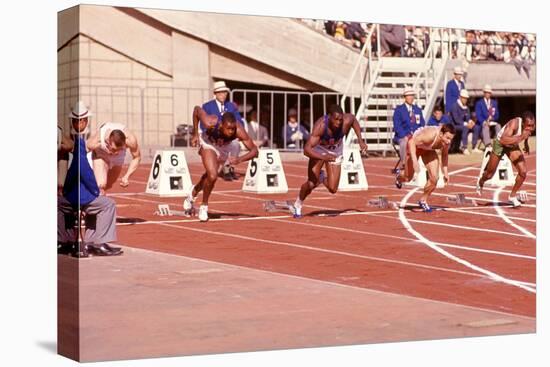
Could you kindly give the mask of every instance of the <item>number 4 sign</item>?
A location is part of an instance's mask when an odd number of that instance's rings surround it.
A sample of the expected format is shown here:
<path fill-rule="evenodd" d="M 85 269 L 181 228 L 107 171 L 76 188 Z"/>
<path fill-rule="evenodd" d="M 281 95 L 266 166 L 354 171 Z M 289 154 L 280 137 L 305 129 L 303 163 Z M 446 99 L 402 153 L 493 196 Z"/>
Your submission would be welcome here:
<path fill-rule="evenodd" d="M 184 152 L 182 151 L 156 151 L 150 173 L 146 189 L 146 193 L 161 196 L 184 197 L 192 185 L 190 176 Z"/>
<path fill-rule="evenodd" d="M 260 149 L 258 157 L 251 160 L 250 159 L 243 184 L 242 190 L 247 192 L 264 193 L 286 193 L 288 189 L 287 183 L 280 157 L 278 150 L 270 149 Z"/>

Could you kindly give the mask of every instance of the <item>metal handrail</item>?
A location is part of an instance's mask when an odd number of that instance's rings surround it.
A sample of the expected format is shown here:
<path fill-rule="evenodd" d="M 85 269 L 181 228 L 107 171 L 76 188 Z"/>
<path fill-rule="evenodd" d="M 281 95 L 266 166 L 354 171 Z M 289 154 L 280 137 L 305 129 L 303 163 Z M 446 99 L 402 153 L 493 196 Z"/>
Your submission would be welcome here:
<path fill-rule="evenodd" d="M 372 51 L 371 40 L 373 32 L 376 27 L 374 25 L 367 35 L 365 43 L 362 48 L 351 75 L 347 83 L 342 97 L 340 103 L 341 107 L 345 109 L 345 102 L 349 95 L 350 89 L 360 67 L 365 54 L 368 49 L 367 63 L 367 67 L 370 71 L 370 61 L 372 58 Z M 360 83 L 363 83 L 362 79 Z"/>

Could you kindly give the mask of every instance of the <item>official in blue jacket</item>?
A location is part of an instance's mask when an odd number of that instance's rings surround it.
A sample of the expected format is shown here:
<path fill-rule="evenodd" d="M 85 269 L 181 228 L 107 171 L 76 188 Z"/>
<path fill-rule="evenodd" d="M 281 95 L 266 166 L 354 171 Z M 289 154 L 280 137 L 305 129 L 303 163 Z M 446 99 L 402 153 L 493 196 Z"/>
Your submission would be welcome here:
<path fill-rule="evenodd" d="M 408 138 L 412 136 L 413 132 L 419 128 L 425 126 L 425 122 L 422 111 L 418 106 L 414 104 L 415 92 L 411 87 L 405 87 L 404 92 L 403 90 L 404 103 L 395 108 L 393 116 L 393 127 L 395 135 L 393 140 L 395 144 L 399 144 L 400 148 L 400 164 L 402 168 L 404 167 L 407 149 L 407 144 Z"/>
<path fill-rule="evenodd" d="M 450 113 L 451 108 L 459 98 L 461 90 L 465 89 L 465 85 L 462 80 L 463 72 L 462 68 L 456 66 L 453 73 L 454 75 L 453 79 L 449 80 L 446 86 L 445 93 L 445 112 Z"/>
<path fill-rule="evenodd" d="M 492 96 L 492 90 L 490 85 L 486 84 L 483 89 L 484 97 L 478 100 L 475 106 L 475 110 L 478 121 L 481 125 L 481 133 L 483 142 L 486 147 L 491 144 L 491 130 L 493 130 L 494 135 L 497 136 L 501 128 L 500 124 L 498 123 L 499 117 L 499 110 L 497 101 Z"/>
<path fill-rule="evenodd" d="M 444 114 L 443 113 L 441 106 L 437 105 L 433 108 L 433 112 L 429 119 L 427 123 L 427 126 L 437 126 L 449 123 L 450 121 L 448 116 Z"/>
<path fill-rule="evenodd" d="M 469 96 L 468 90 L 464 89 L 460 91 L 460 96 L 451 108 L 450 114 L 451 120 L 455 127 L 456 132 L 455 136 L 457 140 L 453 141 L 456 149 L 456 143 L 460 138 L 460 152 L 466 155 L 470 154 L 469 150 L 467 149 L 468 135 L 471 131 L 472 135 L 472 148 L 476 147 L 481 131 L 481 124 L 474 121 L 471 117 L 470 109 L 467 104 Z"/>
<path fill-rule="evenodd" d="M 112 199 L 100 194 L 100 190 L 93 171 L 88 161 L 85 142 L 82 135 L 76 135 L 72 162 L 68 170 L 63 187 L 63 195 L 58 197 L 58 251 L 68 248 L 67 244 L 75 242 L 77 235 L 73 227 L 73 223 L 67 220 L 76 211 L 80 210 L 89 215 L 95 216 L 95 225 L 87 225 L 83 240 L 89 244 L 88 251 L 97 256 L 110 256 L 123 254 L 120 248 L 110 246 L 109 242 L 116 241 L 116 205 Z"/>

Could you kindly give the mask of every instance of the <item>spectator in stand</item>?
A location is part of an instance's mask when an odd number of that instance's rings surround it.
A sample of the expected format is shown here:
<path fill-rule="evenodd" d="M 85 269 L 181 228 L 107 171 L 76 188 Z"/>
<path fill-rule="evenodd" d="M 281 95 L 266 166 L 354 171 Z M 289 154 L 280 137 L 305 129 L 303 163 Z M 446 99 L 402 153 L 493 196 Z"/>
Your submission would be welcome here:
<path fill-rule="evenodd" d="M 483 89 L 484 96 L 476 102 L 475 109 L 476 115 L 478 119 L 478 123 L 482 125 L 482 141 L 486 148 L 491 145 L 491 130 L 493 130 L 494 136 L 497 136 L 501 128 L 500 124 L 498 123 L 499 115 L 498 103 L 492 96 L 492 90 L 490 85 L 486 84 Z"/>
<path fill-rule="evenodd" d="M 405 43 L 405 27 L 400 25 L 386 25 L 382 24 L 380 27 L 380 34 L 381 56 L 401 56 L 402 49 Z"/>
<path fill-rule="evenodd" d="M 414 102 L 416 93 L 412 88 L 407 86 L 403 92 L 404 103 L 396 107 L 393 115 L 394 143 L 399 145 L 400 162 L 399 163 L 402 170 L 404 167 L 407 149 L 407 142 L 414 132 L 421 127 L 426 125 L 423 117 L 422 110 Z"/>
<path fill-rule="evenodd" d="M 292 149 L 300 149 L 303 145 L 309 138 L 310 135 L 303 125 L 298 122 L 297 115 L 297 111 L 294 107 L 288 110 L 288 120 L 287 124 L 283 127 L 283 143 L 287 142 L 285 148 Z"/>
<path fill-rule="evenodd" d="M 360 23 L 356 22 L 350 22 L 347 26 L 345 32 L 345 37 L 353 42 L 353 46 L 359 48 L 365 43 L 366 39 L 366 34 Z"/>
<path fill-rule="evenodd" d="M 465 85 L 463 81 L 462 82 L 462 77 L 464 73 L 461 67 L 456 66 L 453 72 L 454 77 L 447 83 L 445 91 L 445 112 L 450 113 L 451 106 L 455 104 L 459 97 L 461 90 L 465 89 Z M 458 133 L 454 136 L 459 135 Z"/>
<path fill-rule="evenodd" d="M 450 122 L 449 117 L 443 113 L 441 106 L 437 105 L 436 105 L 433 110 L 432 117 L 431 115 L 427 123 L 427 126 L 438 126 L 444 124 L 446 124 Z"/>
<path fill-rule="evenodd" d="M 471 114 L 467 102 L 468 102 L 469 94 L 466 89 L 461 89 L 459 97 L 451 107 L 450 115 L 451 121 L 454 125 L 456 130 L 455 138 L 453 139 L 452 148 L 455 148 L 460 138 L 460 146 L 458 150 L 465 155 L 471 154 L 467 148 L 468 142 L 468 134 L 473 132 L 472 143 L 472 147 L 476 146 L 479 138 L 481 127 L 471 118 Z"/>
<path fill-rule="evenodd" d="M 248 123 L 246 127 L 246 131 L 249 136 L 254 142 L 254 143 L 258 148 L 265 147 L 269 145 L 269 136 L 267 128 L 264 126 L 262 126 L 258 120 L 258 118 L 256 110 L 251 110 L 249 114 L 249 119 Z"/>
<path fill-rule="evenodd" d="M 506 51 L 505 51 L 503 56 L 504 62 L 508 63 L 512 63 L 516 68 L 517 72 L 521 74 L 521 70 L 523 69 L 527 77 L 530 78 L 530 71 L 531 65 L 529 61 L 524 59 L 519 52 L 519 47 L 513 44 L 509 44 Z"/>

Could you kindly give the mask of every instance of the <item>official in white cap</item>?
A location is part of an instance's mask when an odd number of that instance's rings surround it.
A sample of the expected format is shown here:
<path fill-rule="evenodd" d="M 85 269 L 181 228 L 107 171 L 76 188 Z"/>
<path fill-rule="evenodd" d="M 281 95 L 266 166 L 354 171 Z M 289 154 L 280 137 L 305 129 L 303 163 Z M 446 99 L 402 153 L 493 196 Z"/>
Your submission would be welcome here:
<path fill-rule="evenodd" d="M 74 106 L 71 110 L 68 116 L 71 122 L 71 125 L 73 129 L 72 134 L 83 134 L 87 133 L 88 129 L 89 119 L 92 115 L 90 109 L 85 105 L 83 101 L 79 100 Z"/>
<path fill-rule="evenodd" d="M 468 140 L 468 134 L 472 132 L 472 146 L 476 148 L 481 130 L 481 124 L 477 123 L 472 117 L 470 109 L 468 105 L 469 94 L 466 89 L 462 89 L 459 94 L 459 97 L 452 106 L 450 112 L 451 121 L 454 125 L 456 130 L 455 139 L 453 143 L 455 150 L 460 138 L 460 146 L 459 148 L 460 152 L 466 155 L 470 154 L 470 152 L 467 148 Z"/>
<path fill-rule="evenodd" d="M 463 69 L 459 66 L 458 66 L 453 69 L 453 79 L 449 80 L 447 83 L 445 91 L 445 112 L 449 113 L 452 106 L 460 96 L 460 90 L 465 89 L 465 85 L 462 77 L 464 73 Z"/>
<path fill-rule="evenodd" d="M 224 81 L 216 81 L 213 85 L 213 89 L 214 99 L 207 102 L 202 105 L 202 109 L 206 112 L 207 115 L 217 115 L 221 121 L 223 113 L 230 112 L 235 116 L 237 122 L 241 124 L 242 127 L 246 127 L 244 121 L 238 110 L 237 106 L 232 101 L 228 101 L 228 98 L 230 90 Z M 197 146 L 199 142 L 199 136 L 205 129 L 202 123 L 193 115 L 193 121 L 194 131 L 192 139 L 192 146 Z M 220 173 L 224 173 L 224 179 L 229 180 L 237 179 L 232 166 L 228 163 L 220 167 L 221 169 Z M 240 153 L 240 145 L 237 139 L 231 144 L 232 149 L 231 156 L 238 157 Z"/>
<path fill-rule="evenodd" d="M 415 90 L 409 86 L 405 86 L 402 93 L 404 99 L 404 103 L 396 107 L 393 114 L 394 144 L 398 144 L 400 148 L 399 151 L 400 156 L 399 169 L 397 169 L 395 173 L 399 176 L 404 167 L 406 161 L 407 147 L 408 140 L 418 128 L 425 126 L 425 122 L 422 111 L 414 102 L 416 94 Z M 400 184 L 396 179 L 396 184 L 400 188 Z"/>
<path fill-rule="evenodd" d="M 483 144 L 487 147 L 491 144 L 491 135 L 497 136 L 501 129 L 499 122 L 498 124 L 499 116 L 499 110 L 497 100 L 491 97 L 493 92 L 491 87 L 489 84 L 485 84 L 483 88 L 483 98 L 480 98 L 476 103 L 475 108 L 476 116 L 482 127 L 482 132 L 481 132 Z"/>

